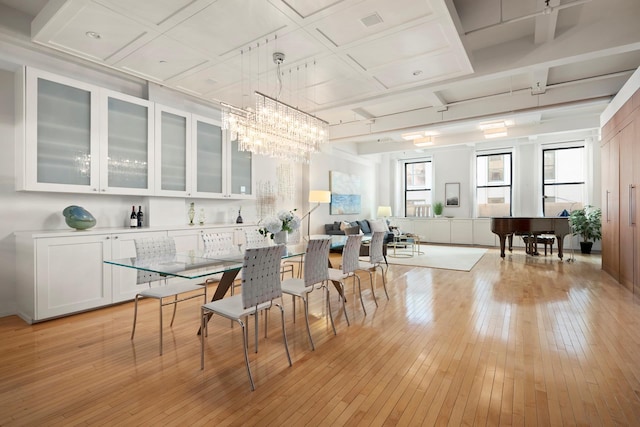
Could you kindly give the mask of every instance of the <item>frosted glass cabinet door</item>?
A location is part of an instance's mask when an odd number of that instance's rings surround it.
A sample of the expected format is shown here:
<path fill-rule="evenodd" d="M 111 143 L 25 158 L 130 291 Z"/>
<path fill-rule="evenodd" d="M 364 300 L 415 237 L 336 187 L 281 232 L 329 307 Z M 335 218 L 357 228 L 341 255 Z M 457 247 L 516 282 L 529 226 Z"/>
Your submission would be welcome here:
<path fill-rule="evenodd" d="M 186 196 L 191 195 L 191 179 L 187 172 L 191 170 L 191 118 L 189 113 L 156 104 L 155 110 L 156 118 L 155 124 L 156 134 L 156 175 L 160 175 L 156 181 L 156 193 L 165 195 Z"/>
<path fill-rule="evenodd" d="M 98 101 L 97 88 L 33 69 L 27 69 L 26 84 L 25 183 L 27 189 L 50 191 L 90 192 L 98 190 L 98 162 L 97 105 Z"/>
<path fill-rule="evenodd" d="M 193 125 L 193 134 L 195 137 L 194 161 L 195 187 L 192 195 L 200 197 L 223 197 L 223 183 L 224 163 L 223 140 L 221 127 L 219 123 L 213 120 L 193 115 L 192 119 Z"/>
<path fill-rule="evenodd" d="M 230 142 L 230 156 L 231 160 L 230 181 L 230 185 L 229 192 L 232 198 L 240 199 L 241 198 L 254 198 L 253 193 L 253 170 L 252 153 L 248 151 L 239 151 L 237 139 Z"/>
<path fill-rule="evenodd" d="M 153 104 L 147 101 L 108 91 L 103 91 L 101 110 L 101 190 L 114 194 L 134 194 L 147 195 L 153 192 Z"/>

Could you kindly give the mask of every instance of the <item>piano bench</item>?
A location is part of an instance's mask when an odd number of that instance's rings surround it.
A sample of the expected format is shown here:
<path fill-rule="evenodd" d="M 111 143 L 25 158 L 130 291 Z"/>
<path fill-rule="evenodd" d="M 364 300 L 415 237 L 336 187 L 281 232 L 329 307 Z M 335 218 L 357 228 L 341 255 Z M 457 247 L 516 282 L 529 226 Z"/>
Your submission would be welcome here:
<path fill-rule="evenodd" d="M 553 255 L 553 245 L 555 242 L 555 237 L 551 236 L 535 236 L 535 242 L 534 240 L 536 252 L 537 252 L 537 244 L 544 244 L 544 248 L 545 256 L 547 256 L 547 245 L 549 245 L 550 249 L 550 254 Z M 526 244 L 528 244 L 531 237 L 527 236 L 523 236 L 523 239 Z"/>

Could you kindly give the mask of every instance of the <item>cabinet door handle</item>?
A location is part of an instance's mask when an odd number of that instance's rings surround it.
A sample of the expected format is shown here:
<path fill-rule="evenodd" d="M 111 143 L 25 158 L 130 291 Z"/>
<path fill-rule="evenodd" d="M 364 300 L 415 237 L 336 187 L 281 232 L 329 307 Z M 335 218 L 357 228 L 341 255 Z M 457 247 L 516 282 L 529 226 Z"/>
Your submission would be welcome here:
<path fill-rule="evenodd" d="M 607 223 L 610 222 L 609 213 L 609 195 L 610 191 L 608 190 L 607 189 L 605 197 L 606 217 L 606 221 Z"/>
<path fill-rule="evenodd" d="M 115 236 L 114 239 L 118 239 L 119 237 L 120 236 Z"/>
<path fill-rule="evenodd" d="M 635 192 L 635 187 L 632 183 L 629 186 L 629 226 L 635 226 L 635 196 L 634 198 Z"/>
<path fill-rule="evenodd" d="M 107 235 L 106 240 L 109 240 L 111 238 L 108 236 Z"/>

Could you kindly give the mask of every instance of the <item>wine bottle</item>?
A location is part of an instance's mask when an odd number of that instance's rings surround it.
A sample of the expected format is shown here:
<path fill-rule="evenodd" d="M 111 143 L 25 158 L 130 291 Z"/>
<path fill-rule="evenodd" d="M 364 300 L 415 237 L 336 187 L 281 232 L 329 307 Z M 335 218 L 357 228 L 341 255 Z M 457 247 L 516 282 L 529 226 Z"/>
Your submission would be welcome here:
<path fill-rule="evenodd" d="M 130 227 L 133 228 L 137 227 L 137 216 L 135 210 L 135 206 L 132 206 L 132 211 L 130 217 Z"/>
<path fill-rule="evenodd" d="M 144 217 L 142 210 L 140 205 L 137 214 L 137 226 L 138 228 L 142 228 L 143 224 L 143 215 Z"/>

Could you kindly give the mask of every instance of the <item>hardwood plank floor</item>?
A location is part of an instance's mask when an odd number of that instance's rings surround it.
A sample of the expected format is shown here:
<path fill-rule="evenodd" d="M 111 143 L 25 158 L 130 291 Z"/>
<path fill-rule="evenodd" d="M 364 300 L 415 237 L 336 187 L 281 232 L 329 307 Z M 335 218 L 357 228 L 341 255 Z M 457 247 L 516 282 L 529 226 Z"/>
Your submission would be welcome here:
<path fill-rule="evenodd" d="M 244 364 L 240 328 L 214 316 L 206 342 L 205 369 L 200 371 L 200 342 L 197 334 L 199 303 L 195 299 L 180 304 L 174 327 L 165 327 L 164 356 L 158 354 L 157 302 L 141 302 L 135 341 L 129 339 L 134 306 L 129 303 L 32 325 L 12 316 L 0 320 L 0 426 L 43 425 L 374 425 L 382 426 L 447 425 L 640 425 L 640 300 L 600 270 L 600 256 L 576 255 L 576 263 L 559 262 L 556 256 L 529 257 L 517 250 L 502 261 L 497 250 L 490 249 L 471 272 L 464 272 L 392 265 L 387 274 L 390 300 L 386 301 L 379 276 L 376 285 L 379 307 L 374 305 L 366 274 L 362 285 L 368 316 L 364 315 L 350 283 L 347 287 L 347 309 L 352 325 L 348 327 L 334 291 L 331 297 L 338 335 L 333 335 L 320 292 L 312 293 L 310 311 L 316 351 L 310 351 L 301 304 L 293 324 L 291 299 L 286 298 L 287 332 L 294 366 L 288 367 L 281 339 L 278 309 L 271 311 L 267 339 L 261 329 L 259 354 L 250 349 L 250 358 L 257 389 L 251 393 Z"/>

